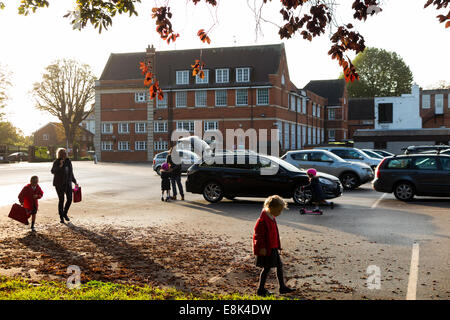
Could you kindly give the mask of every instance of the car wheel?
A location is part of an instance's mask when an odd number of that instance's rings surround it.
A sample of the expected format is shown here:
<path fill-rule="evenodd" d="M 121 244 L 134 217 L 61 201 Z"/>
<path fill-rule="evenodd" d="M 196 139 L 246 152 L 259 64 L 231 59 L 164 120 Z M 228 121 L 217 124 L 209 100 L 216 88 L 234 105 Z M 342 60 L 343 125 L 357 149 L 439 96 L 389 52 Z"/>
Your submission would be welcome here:
<path fill-rule="evenodd" d="M 394 189 L 394 194 L 397 199 L 403 201 L 409 201 L 413 199 L 414 195 L 414 188 L 412 184 L 407 182 L 402 182 L 398 184 L 397 184 Z"/>
<path fill-rule="evenodd" d="M 221 185 L 216 182 L 210 182 L 205 185 L 205 186 L 203 190 L 203 195 L 205 200 L 209 202 L 214 203 L 219 202 L 223 197 L 223 190 Z"/>
<path fill-rule="evenodd" d="M 161 168 L 159 165 L 156 169 L 156 173 L 159 175 L 161 175 L 160 171 L 161 169 Z"/>
<path fill-rule="evenodd" d="M 301 205 L 310 203 L 312 199 L 312 194 L 310 190 L 305 190 L 307 191 L 302 190 L 302 185 L 300 185 L 295 188 L 293 196 L 293 199 L 295 203 Z"/>
<path fill-rule="evenodd" d="M 359 180 L 356 174 L 349 172 L 341 175 L 340 180 L 344 188 L 344 189 L 349 190 L 357 188 L 359 185 Z"/>

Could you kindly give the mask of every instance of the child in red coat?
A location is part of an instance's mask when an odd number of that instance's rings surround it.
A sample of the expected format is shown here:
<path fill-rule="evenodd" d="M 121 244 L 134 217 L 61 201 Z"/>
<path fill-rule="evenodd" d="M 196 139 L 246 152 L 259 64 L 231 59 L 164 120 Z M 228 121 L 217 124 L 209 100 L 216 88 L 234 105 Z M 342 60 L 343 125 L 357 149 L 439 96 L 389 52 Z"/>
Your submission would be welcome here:
<path fill-rule="evenodd" d="M 279 284 L 279 291 L 281 294 L 293 292 L 294 290 L 288 287 L 284 283 L 282 265 L 278 250 L 281 250 L 281 246 L 276 219 L 287 206 L 286 202 L 280 197 L 276 195 L 268 197 L 265 201 L 264 206 L 260 216 L 255 225 L 253 239 L 253 251 L 256 256 L 256 267 L 262 267 L 263 269 L 260 275 L 259 286 L 257 293 L 259 296 L 265 296 L 273 294 L 264 288 L 267 277 L 270 270 L 273 266 L 277 268 L 277 277 Z"/>
<path fill-rule="evenodd" d="M 31 215 L 32 219 L 31 230 L 35 231 L 34 224 L 35 226 L 36 215 L 38 208 L 38 199 L 42 198 L 43 192 L 38 184 L 39 180 L 37 176 L 33 176 L 30 180 L 30 184 L 27 185 L 23 188 L 18 197 L 21 204 L 27 211 Z"/>

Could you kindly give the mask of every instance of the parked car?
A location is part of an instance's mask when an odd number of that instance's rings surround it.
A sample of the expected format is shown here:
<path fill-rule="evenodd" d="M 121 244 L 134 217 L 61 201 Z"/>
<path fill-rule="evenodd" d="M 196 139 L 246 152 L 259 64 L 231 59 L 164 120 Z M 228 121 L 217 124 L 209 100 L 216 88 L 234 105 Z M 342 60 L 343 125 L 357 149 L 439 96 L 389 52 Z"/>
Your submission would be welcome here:
<path fill-rule="evenodd" d="M 374 149 L 368 149 L 384 157 L 394 156 L 395 154 L 388 152 L 384 150 Z"/>
<path fill-rule="evenodd" d="M 343 159 L 331 152 L 326 150 L 300 150 L 296 151 L 289 151 L 281 158 L 284 160 L 299 168 L 305 169 L 312 168 L 316 169 L 318 171 L 333 175 L 339 178 L 345 190 L 346 189 L 354 189 L 367 182 L 373 180 L 374 176 L 373 170 L 369 166 L 364 163 L 347 161 Z"/>
<path fill-rule="evenodd" d="M 181 161 L 182 171 L 183 173 L 187 171 L 189 167 L 195 163 L 200 162 L 200 157 L 196 154 L 193 152 L 186 150 L 180 150 L 178 151 L 177 151 Z M 153 161 L 153 170 L 160 176 L 160 172 L 161 166 L 166 160 L 168 153 L 168 151 L 164 151 L 155 155 Z"/>
<path fill-rule="evenodd" d="M 298 204 L 309 201 L 311 196 L 308 192 L 302 190 L 302 186 L 309 184 L 306 172 L 299 169 L 287 162 L 276 157 L 250 154 L 217 157 L 213 163 L 207 163 L 203 161 L 199 164 L 195 164 L 187 170 L 186 190 L 193 193 L 202 194 L 207 201 L 214 203 L 219 201 L 224 197 L 231 200 L 237 197 L 266 197 L 275 194 L 285 198 L 293 198 L 294 202 Z M 330 199 L 338 197 L 342 194 L 343 188 L 338 178 L 319 171 L 318 175 L 326 198 Z M 266 174 L 268 169 L 273 174 Z"/>
<path fill-rule="evenodd" d="M 6 156 L 2 155 L 0 155 L 0 163 L 9 163 L 9 162 Z"/>
<path fill-rule="evenodd" d="M 16 152 L 7 156 L 7 160 L 12 162 L 17 161 L 21 161 L 28 160 L 28 153 L 26 152 Z"/>
<path fill-rule="evenodd" d="M 404 150 L 404 154 L 415 154 L 424 152 L 428 151 L 432 151 L 436 152 L 439 150 L 443 150 L 450 149 L 450 146 L 448 145 L 424 145 L 420 146 L 409 146 L 406 148 L 401 149 Z"/>
<path fill-rule="evenodd" d="M 374 170 L 381 161 L 381 159 L 371 157 L 358 148 L 344 147 L 318 147 L 317 149 L 322 149 L 327 150 L 335 154 L 341 158 L 348 161 L 357 162 L 361 162 L 366 164 L 370 166 Z"/>
<path fill-rule="evenodd" d="M 450 197 L 450 155 L 437 155 L 415 154 L 413 155 L 401 155 L 393 157 L 385 158 L 376 169 L 376 178 L 373 183 L 373 186 L 376 191 L 388 193 L 393 193 L 397 199 L 404 201 L 409 201 L 413 199 L 414 195 L 423 196 L 439 196 Z"/>
<path fill-rule="evenodd" d="M 385 156 L 380 155 L 382 154 L 377 153 L 370 149 L 360 149 L 369 156 L 373 158 L 379 159 L 383 159 Z"/>
<path fill-rule="evenodd" d="M 450 155 L 450 149 L 446 149 L 445 150 L 441 150 L 435 151 L 437 150 L 430 151 L 426 151 L 418 153 L 420 154 L 439 154 Z"/>

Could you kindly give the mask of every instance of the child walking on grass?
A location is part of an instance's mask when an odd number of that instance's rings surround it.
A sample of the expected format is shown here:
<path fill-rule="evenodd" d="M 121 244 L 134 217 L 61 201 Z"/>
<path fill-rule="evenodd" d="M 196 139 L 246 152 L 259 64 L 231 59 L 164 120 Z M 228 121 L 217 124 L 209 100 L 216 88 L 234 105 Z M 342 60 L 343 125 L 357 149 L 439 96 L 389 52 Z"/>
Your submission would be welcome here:
<path fill-rule="evenodd" d="M 171 173 L 169 169 L 169 164 L 166 162 L 162 164 L 160 172 L 161 178 L 161 188 L 162 192 L 161 201 L 165 201 L 168 202 L 170 198 L 170 191 L 171 185 L 170 181 Z M 164 200 L 164 195 L 166 192 L 166 197 Z"/>
<path fill-rule="evenodd" d="M 27 184 L 22 190 L 18 196 L 19 201 L 23 207 L 27 210 L 28 214 L 30 214 L 32 218 L 31 229 L 33 231 L 35 231 L 35 225 L 36 215 L 38 208 L 38 199 L 42 198 L 43 192 L 38 184 L 39 180 L 38 176 L 32 176 L 30 180 L 30 184 Z"/>
<path fill-rule="evenodd" d="M 278 195 L 274 195 L 269 197 L 265 200 L 263 209 L 260 216 L 255 225 L 253 239 L 253 251 L 256 256 L 255 265 L 263 269 L 260 275 L 259 286 L 257 290 L 257 295 L 262 296 L 272 295 L 272 293 L 265 289 L 265 283 L 268 275 L 271 268 L 276 267 L 277 269 L 277 277 L 279 284 L 279 292 L 282 294 L 293 292 L 295 290 L 288 287 L 284 284 L 282 264 L 279 252 L 281 249 L 281 244 L 276 219 L 287 206 L 286 202 Z"/>

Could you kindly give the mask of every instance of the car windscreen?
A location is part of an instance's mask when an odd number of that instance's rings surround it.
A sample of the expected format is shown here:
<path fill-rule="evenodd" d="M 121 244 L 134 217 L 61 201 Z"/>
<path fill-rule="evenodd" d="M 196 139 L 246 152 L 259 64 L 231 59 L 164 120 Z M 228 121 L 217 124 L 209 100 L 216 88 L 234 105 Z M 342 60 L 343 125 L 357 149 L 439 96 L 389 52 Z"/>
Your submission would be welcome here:
<path fill-rule="evenodd" d="M 265 156 L 260 158 L 266 158 L 277 164 L 283 168 L 289 171 L 298 172 L 304 172 L 304 170 L 301 170 L 293 165 L 279 158 L 278 158 L 271 156 Z"/>

